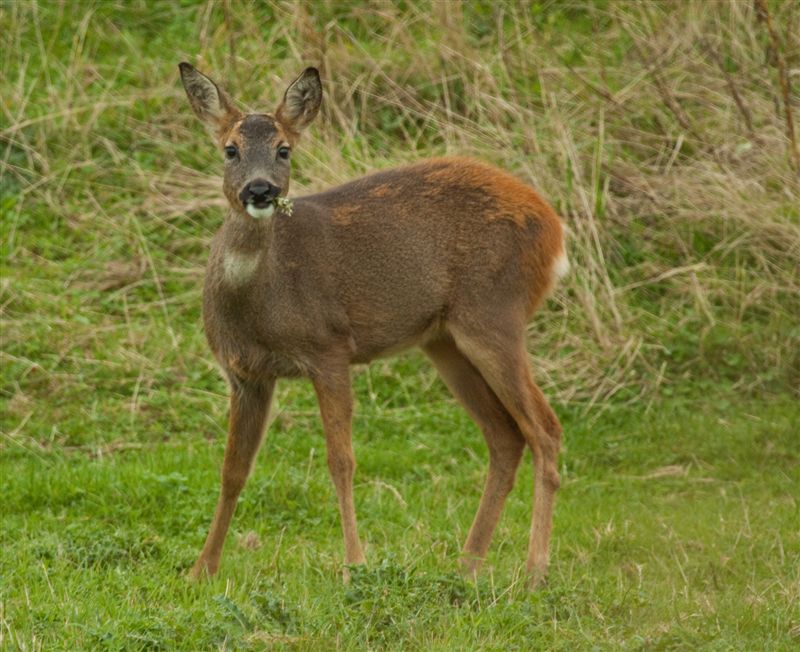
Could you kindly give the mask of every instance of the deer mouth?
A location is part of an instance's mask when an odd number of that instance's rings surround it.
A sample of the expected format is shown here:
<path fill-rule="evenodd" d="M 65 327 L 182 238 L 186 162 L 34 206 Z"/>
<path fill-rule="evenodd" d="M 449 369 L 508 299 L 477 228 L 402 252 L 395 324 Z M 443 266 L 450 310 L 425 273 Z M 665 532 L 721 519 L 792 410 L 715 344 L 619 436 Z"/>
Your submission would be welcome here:
<path fill-rule="evenodd" d="M 246 205 L 246 212 L 255 219 L 262 219 L 270 217 L 274 213 L 275 207 L 275 203 L 272 199 L 268 201 L 251 202 Z"/>

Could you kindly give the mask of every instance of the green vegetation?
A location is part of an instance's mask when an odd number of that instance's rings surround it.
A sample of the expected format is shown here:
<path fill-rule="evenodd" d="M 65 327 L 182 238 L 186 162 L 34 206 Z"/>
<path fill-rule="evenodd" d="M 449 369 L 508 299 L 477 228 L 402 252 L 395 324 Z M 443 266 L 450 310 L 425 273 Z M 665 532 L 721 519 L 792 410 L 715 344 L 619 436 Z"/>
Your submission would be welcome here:
<path fill-rule="evenodd" d="M 319 3 L 134 2 L 0 2 L 0 356 L 0 650 L 483 649 L 789 650 L 800 644 L 800 319 L 800 184 L 792 163 L 777 63 L 800 67 L 800 15 L 794 2 L 768 2 L 779 40 L 773 43 L 750 3 L 479 2 Z M 546 589 L 527 595 L 521 579 L 533 486 L 529 463 L 522 467 L 481 578 L 472 583 L 455 575 L 455 561 L 478 502 L 487 456 L 480 434 L 417 353 L 356 370 L 356 501 L 370 564 L 342 586 L 340 526 L 312 392 L 307 382 L 281 383 L 268 436 L 238 508 L 218 579 L 192 586 L 183 577 L 201 546 L 216 497 L 226 418 L 226 387 L 205 346 L 200 319 L 200 291 L 208 241 L 221 220 L 220 157 L 189 109 L 176 70 L 184 58 L 223 83 L 247 108 L 273 108 L 287 82 L 307 64 L 320 65 L 327 92 L 323 113 L 296 153 L 292 195 L 321 189 L 371 170 L 442 153 L 473 155 L 500 165 L 535 186 L 557 207 L 570 231 L 571 276 L 531 325 L 531 350 L 539 379 L 566 427 L 551 576 Z"/>
<path fill-rule="evenodd" d="M 704 407 L 668 401 L 646 414 L 613 408 L 591 424 L 581 414 L 563 410 L 568 440 L 554 534 L 554 562 L 548 587 L 532 596 L 525 593 L 521 574 L 527 537 L 532 483 L 531 465 L 523 465 L 484 571 L 476 585 L 455 575 L 455 560 L 477 505 L 484 473 L 485 448 L 477 430 L 442 394 L 415 387 L 392 409 L 363 399 L 358 409 L 356 451 L 360 463 L 356 496 L 370 564 L 345 587 L 340 580 L 342 549 L 334 491 L 327 476 L 321 430 L 311 410 L 271 430 L 237 512 L 219 576 L 209 584 L 191 585 L 183 577 L 201 546 L 216 496 L 221 443 L 200 438 L 126 447 L 5 453 L 2 464 L 3 526 L 3 626 L 10 649 L 288 649 L 591 649 L 790 649 L 797 641 L 800 558 L 797 488 L 800 459 L 796 438 L 797 408 L 787 400 Z M 381 397 L 390 399 L 393 387 L 381 383 Z"/>

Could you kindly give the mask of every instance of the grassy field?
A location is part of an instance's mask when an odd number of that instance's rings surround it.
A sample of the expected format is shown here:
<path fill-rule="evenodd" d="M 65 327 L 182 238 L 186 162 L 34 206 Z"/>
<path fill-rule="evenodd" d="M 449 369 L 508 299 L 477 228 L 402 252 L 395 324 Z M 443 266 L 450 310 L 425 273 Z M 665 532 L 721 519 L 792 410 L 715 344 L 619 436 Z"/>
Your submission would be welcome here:
<path fill-rule="evenodd" d="M 341 540 L 335 497 L 326 469 L 321 432 L 309 399 L 280 403 L 307 408 L 271 431 L 240 504 L 218 578 L 205 585 L 189 585 L 184 578 L 202 542 L 216 495 L 221 442 L 190 433 L 167 442 L 113 449 L 6 452 L 3 461 L 3 637 L 8 648 L 56 650 L 97 649 L 495 649 L 793 649 L 800 634 L 797 408 L 786 399 L 737 404 L 666 401 L 647 413 L 613 409 L 591 423 L 577 411 L 561 410 L 569 441 L 562 462 L 563 487 L 556 512 L 553 564 L 548 587 L 532 596 L 525 593 L 522 575 L 532 488 L 530 465 L 523 466 L 483 574 L 477 583 L 463 581 L 455 572 L 455 561 L 478 501 L 486 456 L 480 434 L 437 388 L 433 397 L 416 382 L 410 389 L 381 378 L 379 403 L 360 402 L 355 449 L 360 463 L 356 494 L 369 563 L 346 587 L 341 584 Z M 432 383 L 431 371 L 411 364 L 405 370 Z M 367 383 L 360 383 L 360 396 L 369 395 Z"/>
<path fill-rule="evenodd" d="M 483 649 L 790 650 L 800 645 L 800 188 L 786 105 L 800 122 L 797 90 L 781 86 L 781 70 L 798 87 L 800 10 L 795 2 L 767 2 L 768 18 L 750 3 L 494 2 L 455 3 L 235 2 L 0 2 L 0 356 L 0 650 Z M 188 107 L 176 69 L 186 59 L 225 84 L 246 108 L 272 109 L 286 84 L 307 64 L 321 67 L 326 95 L 321 117 L 297 150 L 292 194 L 315 191 L 375 169 L 439 154 L 469 154 L 500 165 L 536 187 L 558 208 L 570 233 L 571 276 L 530 326 L 530 350 L 539 380 L 566 427 L 550 581 L 534 595 L 523 591 L 522 573 L 533 483 L 529 463 L 522 468 L 478 582 L 460 579 L 454 563 L 480 496 L 487 456 L 481 436 L 418 353 L 356 369 L 356 501 L 369 564 L 341 585 L 341 532 L 313 395 L 308 382 L 280 383 L 270 430 L 238 509 L 218 579 L 192 586 L 183 577 L 201 546 L 216 498 L 226 422 L 226 387 L 206 347 L 200 320 L 200 292 L 208 241 L 222 219 L 221 160 Z"/>

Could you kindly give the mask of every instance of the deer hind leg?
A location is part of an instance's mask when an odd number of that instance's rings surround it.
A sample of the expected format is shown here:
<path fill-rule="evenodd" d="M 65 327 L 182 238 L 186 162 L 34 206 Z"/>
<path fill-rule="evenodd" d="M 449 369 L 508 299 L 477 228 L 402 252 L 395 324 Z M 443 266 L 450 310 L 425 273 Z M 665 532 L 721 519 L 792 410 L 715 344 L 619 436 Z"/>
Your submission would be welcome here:
<path fill-rule="evenodd" d="M 248 383 L 232 380 L 230 406 L 229 431 L 223 463 L 221 489 L 214 517 L 204 546 L 197 561 L 190 572 L 190 577 L 198 579 L 205 575 L 213 576 L 218 568 L 225 538 L 235 509 L 237 500 L 250 472 L 253 460 L 263 437 L 265 423 L 274 388 L 275 380 L 270 380 L 259 383 Z"/>
<path fill-rule="evenodd" d="M 424 348 L 446 385 L 481 429 L 489 450 L 490 457 L 488 474 L 479 506 L 462 551 L 462 570 L 468 574 L 475 574 L 485 557 L 508 494 L 512 489 L 525 442 L 515 422 L 476 368 L 457 348 L 450 338 L 429 343 Z"/>
<path fill-rule="evenodd" d="M 365 558 L 358 535 L 353 493 L 353 479 L 356 465 L 353 451 L 351 431 L 352 405 L 352 395 L 348 368 L 345 364 L 341 369 L 325 372 L 312 380 L 317 396 L 326 439 L 327 461 L 332 480 L 336 490 L 343 531 L 345 551 L 345 563 L 349 565 L 365 563 Z M 344 581 L 349 580 L 349 573 L 346 567 L 343 573 Z"/>
<path fill-rule="evenodd" d="M 549 561 L 549 546 L 555 495 L 560 483 L 557 464 L 560 447 L 561 427 L 556 416 L 546 401 L 539 387 L 534 382 L 524 343 L 524 331 L 521 327 L 517 333 L 504 334 L 495 321 L 493 327 L 484 329 L 478 334 L 473 330 L 453 333 L 456 344 L 475 366 L 514 419 L 533 455 L 535 472 L 533 512 L 527 559 L 527 568 L 530 586 L 534 587 L 544 579 Z"/>

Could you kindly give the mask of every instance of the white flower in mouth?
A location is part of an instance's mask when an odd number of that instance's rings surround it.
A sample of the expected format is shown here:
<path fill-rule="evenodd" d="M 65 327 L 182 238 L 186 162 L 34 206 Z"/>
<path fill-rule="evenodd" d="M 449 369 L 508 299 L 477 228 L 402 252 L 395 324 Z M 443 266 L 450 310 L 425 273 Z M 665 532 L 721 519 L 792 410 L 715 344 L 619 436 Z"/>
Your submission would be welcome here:
<path fill-rule="evenodd" d="M 280 197 L 275 200 L 275 203 L 286 216 L 291 216 L 293 212 L 293 204 L 292 200 L 285 197 Z"/>
<path fill-rule="evenodd" d="M 276 205 L 282 213 L 288 216 L 291 216 L 293 212 L 293 203 L 291 199 L 280 197 L 277 198 L 266 206 L 261 208 L 256 207 L 252 204 L 247 204 L 246 209 L 247 213 L 252 217 L 256 219 L 263 219 L 271 217 L 273 215 Z"/>

